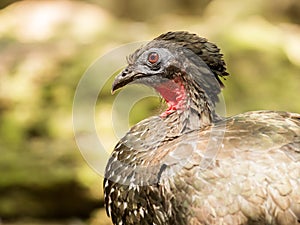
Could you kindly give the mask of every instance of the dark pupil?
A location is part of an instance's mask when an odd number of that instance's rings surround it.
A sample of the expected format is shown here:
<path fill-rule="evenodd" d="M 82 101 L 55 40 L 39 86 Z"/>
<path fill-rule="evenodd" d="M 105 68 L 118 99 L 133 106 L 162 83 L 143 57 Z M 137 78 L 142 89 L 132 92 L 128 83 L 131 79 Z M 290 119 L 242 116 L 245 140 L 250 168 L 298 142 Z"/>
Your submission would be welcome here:
<path fill-rule="evenodd" d="M 149 55 L 149 59 L 148 59 L 150 63 L 154 63 L 158 61 L 158 54 L 154 53 L 152 53 Z"/>

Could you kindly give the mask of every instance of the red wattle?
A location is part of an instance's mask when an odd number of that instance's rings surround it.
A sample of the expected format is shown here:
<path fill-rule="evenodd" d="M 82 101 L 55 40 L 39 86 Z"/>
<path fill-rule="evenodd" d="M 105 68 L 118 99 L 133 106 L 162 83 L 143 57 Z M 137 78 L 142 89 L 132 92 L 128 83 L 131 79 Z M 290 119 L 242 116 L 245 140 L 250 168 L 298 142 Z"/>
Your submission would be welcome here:
<path fill-rule="evenodd" d="M 186 93 L 184 86 L 181 81 L 174 80 L 170 80 L 168 81 L 163 83 L 155 87 L 155 88 L 165 100 L 168 106 L 168 107 L 165 112 L 162 113 L 161 116 L 164 117 L 177 110 L 186 108 L 185 107 Z"/>

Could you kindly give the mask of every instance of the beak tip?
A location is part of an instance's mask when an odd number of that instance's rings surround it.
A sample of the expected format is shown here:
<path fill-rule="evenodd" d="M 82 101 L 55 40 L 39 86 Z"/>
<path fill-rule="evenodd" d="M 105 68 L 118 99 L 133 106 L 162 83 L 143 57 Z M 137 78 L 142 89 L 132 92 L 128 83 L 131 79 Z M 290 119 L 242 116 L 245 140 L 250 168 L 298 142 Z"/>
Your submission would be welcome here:
<path fill-rule="evenodd" d="M 111 89 L 111 94 L 113 95 L 116 91 L 117 90 L 120 88 L 119 81 L 117 78 L 119 77 L 117 77 L 113 83 Z"/>
<path fill-rule="evenodd" d="M 115 95 L 114 94 L 116 91 L 113 86 L 111 90 L 111 95 Z"/>
<path fill-rule="evenodd" d="M 111 94 L 113 94 L 119 89 L 132 81 L 133 76 L 129 75 L 131 74 L 129 73 L 127 68 L 125 68 L 122 72 L 117 75 L 112 85 L 111 92 Z"/>

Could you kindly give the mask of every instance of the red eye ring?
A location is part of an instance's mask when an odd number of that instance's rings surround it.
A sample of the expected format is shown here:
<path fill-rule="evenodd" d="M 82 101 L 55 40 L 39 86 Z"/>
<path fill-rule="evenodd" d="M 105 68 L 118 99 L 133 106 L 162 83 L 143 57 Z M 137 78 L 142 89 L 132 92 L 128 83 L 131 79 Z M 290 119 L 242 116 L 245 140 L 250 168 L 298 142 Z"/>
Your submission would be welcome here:
<path fill-rule="evenodd" d="M 156 63 L 157 61 L 158 63 L 159 57 L 158 53 L 154 52 L 151 52 L 148 56 L 148 61 L 152 64 Z"/>

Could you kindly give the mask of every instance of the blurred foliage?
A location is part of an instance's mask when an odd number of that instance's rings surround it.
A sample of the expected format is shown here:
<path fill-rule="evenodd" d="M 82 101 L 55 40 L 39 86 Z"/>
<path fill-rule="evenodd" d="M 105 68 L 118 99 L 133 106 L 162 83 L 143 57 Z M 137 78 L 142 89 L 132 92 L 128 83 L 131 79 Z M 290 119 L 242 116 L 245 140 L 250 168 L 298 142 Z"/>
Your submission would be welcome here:
<path fill-rule="evenodd" d="M 0 3 L 0 9 L 4 8 L 9 5 L 18 1 L 14 0 L 2 0 Z"/>
<path fill-rule="evenodd" d="M 210 0 L 197 1 L 191 0 L 167 0 L 163 1 L 157 0 L 153 0 L 149 2 L 145 0 L 116 0 L 112 1 L 106 0 L 100 2 L 96 0 L 92 2 L 106 8 L 114 15 L 119 18 L 128 19 L 138 21 L 145 21 L 149 22 L 154 21 L 162 15 L 166 13 L 181 15 L 198 15 L 196 16 L 202 15 L 207 5 L 209 4 Z"/>
<path fill-rule="evenodd" d="M 300 87 L 300 4 L 299 0 L 275 1 L 247 0 L 243 1 L 233 0 L 198 1 L 186 0 L 147 1 L 143 0 L 135 0 L 71 1 L 21 1 L 6 7 L 11 1 L 2 1 L 0 15 L 1 24 L 0 31 L 0 204 L 0 218 L 12 220 L 27 217 L 43 218 L 90 217 L 86 222 L 75 220 L 48 224 L 109 224 L 103 209 L 93 211 L 103 205 L 101 178 L 88 167 L 77 149 L 72 130 L 72 106 L 74 94 L 79 81 L 85 71 L 96 58 L 125 43 L 152 39 L 159 34 L 171 30 L 187 30 L 208 38 L 222 49 L 231 75 L 225 82 L 224 92 L 227 114 L 231 115 L 250 110 L 269 109 L 300 112 L 300 104 L 298 98 Z M 114 98 L 110 93 L 111 78 L 100 93 L 101 99 L 97 102 L 96 118 L 99 134 L 104 141 L 107 148 L 112 149 L 118 138 L 111 127 L 111 109 Z M 133 124 L 149 115 L 158 113 L 161 107 L 160 99 L 153 97 L 140 100 L 130 112 L 129 124 Z M 41 222 L 28 222 L 22 219 L 21 224 L 45 224 Z M 99 162 L 106 162 L 103 155 Z"/>

